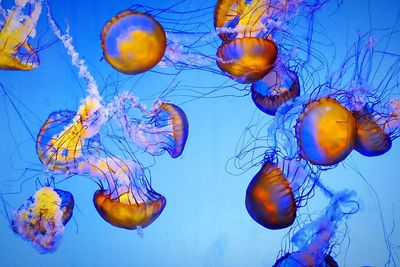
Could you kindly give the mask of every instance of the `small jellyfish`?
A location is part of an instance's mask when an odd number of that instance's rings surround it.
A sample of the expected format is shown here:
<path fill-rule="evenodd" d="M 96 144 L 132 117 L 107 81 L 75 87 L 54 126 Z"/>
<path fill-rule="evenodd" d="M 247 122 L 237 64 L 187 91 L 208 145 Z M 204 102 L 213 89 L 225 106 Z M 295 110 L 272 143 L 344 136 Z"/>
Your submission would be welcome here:
<path fill-rule="evenodd" d="M 118 14 L 108 22 L 107 22 L 102 31 L 101 36 L 102 46 L 104 57 L 111 66 L 120 72 L 127 74 L 136 74 L 144 72 L 154 67 L 162 58 L 166 49 L 166 36 L 164 30 L 160 24 L 150 15 L 130 10 L 126 10 Z"/>
<path fill-rule="evenodd" d="M 369 156 L 369 157 L 381 155 L 389 151 L 392 145 L 392 140 L 389 134 L 385 132 L 384 125 L 380 124 L 377 117 L 373 117 L 371 113 L 366 109 L 361 110 L 352 112 L 357 123 L 357 137 L 354 149 L 364 156 Z"/>
<path fill-rule="evenodd" d="M 283 26 L 294 16 L 299 14 L 299 8 L 303 5 L 308 6 L 306 1 L 269 0 L 271 1 L 257 0 L 250 1 L 246 0 L 218 0 L 214 12 L 214 25 L 218 32 L 221 39 L 225 42 L 236 38 L 249 37 L 265 37 L 266 35 L 279 29 Z M 314 7 L 318 6 L 315 2 Z"/>
<path fill-rule="evenodd" d="M 28 39 L 35 37 L 36 31 L 35 32 L 36 25 L 42 10 L 42 0 L 15 0 L 15 5 L 8 13 L 4 19 L 0 17 L 0 69 L 5 70 L 30 70 L 36 68 L 39 64 L 39 58 L 37 53 L 28 43 Z M 25 14 L 23 10 L 29 10 L 29 14 Z M 2 8 L 0 5 L 0 15 L 2 12 Z"/>
<path fill-rule="evenodd" d="M 184 149 L 188 137 L 189 125 L 187 117 L 184 111 L 179 107 L 171 103 L 157 101 L 151 110 L 146 110 L 137 100 L 134 96 L 128 93 L 123 93 L 110 104 L 112 112 L 114 112 L 126 136 L 138 146 L 142 150 L 154 156 L 161 155 L 165 150 L 174 158 L 181 155 Z M 129 118 L 129 112 L 130 108 L 138 108 L 144 115 L 145 119 L 141 120 Z"/>
<path fill-rule="evenodd" d="M 236 81 L 242 83 L 251 83 L 259 80 L 271 71 L 278 54 L 278 49 L 276 45 L 272 40 L 252 37 L 247 37 L 233 40 L 223 44 L 217 49 L 217 63 L 218 67 Z"/>
<path fill-rule="evenodd" d="M 334 99 L 328 97 L 312 101 L 305 105 L 301 114 L 299 116 L 295 128 L 297 143 L 300 150 L 301 157 L 315 165 L 328 166 L 334 165 L 345 159 L 353 149 L 356 141 L 356 122 L 351 112 Z"/>
<path fill-rule="evenodd" d="M 11 227 L 13 231 L 24 239 L 30 242 L 42 253 L 54 252 L 61 240 L 64 229 L 64 225 L 66 225 L 72 216 L 74 205 L 74 200 L 72 194 L 66 191 L 50 188 L 52 187 L 43 187 L 36 192 L 34 196 L 30 197 L 18 210 L 13 212 L 13 217 L 11 221 Z"/>
<path fill-rule="evenodd" d="M 269 115 L 275 116 L 277 110 L 283 103 L 292 99 L 300 95 L 300 88 L 298 75 L 293 71 L 291 71 L 283 66 L 279 67 L 276 67 L 260 80 L 251 84 L 251 93 L 252 99 L 256 106 L 262 111 Z"/>
<path fill-rule="evenodd" d="M 245 202 L 247 211 L 256 222 L 269 229 L 281 229 L 292 225 L 296 217 L 296 206 L 294 196 L 289 182 L 285 177 L 281 169 L 272 163 L 266 162 L 258 173 L 254 176 L 247 189 Z"/>
<path fill-rule="evenodd" d="M 90 176 L 106 179 L 109 186 L 108 190 L 102 189 L 96 191 L 93 198 L 93 202 L 96 209 L 102 218 L 109 223 L 114 226 L 131 230 L 137 229 L 138 227 L 145 228 L 156 220 L 162 212 L 166 204 L 165 197 L 153 190 L 146 179 L 140 166 L 134 162 L 117 158 L 107 158 L 101 159 L 90 167 Z"/>

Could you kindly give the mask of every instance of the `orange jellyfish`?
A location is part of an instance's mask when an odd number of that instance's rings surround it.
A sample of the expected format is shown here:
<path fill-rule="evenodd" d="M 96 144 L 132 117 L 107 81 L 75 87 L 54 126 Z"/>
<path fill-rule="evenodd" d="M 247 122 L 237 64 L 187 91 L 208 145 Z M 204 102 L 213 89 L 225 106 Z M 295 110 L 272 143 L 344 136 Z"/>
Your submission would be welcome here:
<path fill-rule="evenodd" d="M 103 55 L 107 62 L 114 68 L 120 72 L 127 74 L 136 74 L 144 72 L 154 67 L 162 58 L 166 49 L 166 36 L 164 30 L 160 24 L 150 15 L 130 10 L 126 10 L 118 14 L 104 25 L 100 38 L 102 42 Z"/>
<path fill-rule="evenodd" d="M 385 132 L 384 125 L 378 123 L 379 117 L 374 117 L 368 110 L 364 109 L 362 110 L 353 112 L 354 117 L 357 123 L 357 137 L 354 149 L 364 156 L 369 156 L 369 157 L 381 155 L 389 151 L 392 145 L 392 140 L 389 134 Z"/>
<path fill-rule="evenodd" d="M 50 188 L 52 187 L 43 187 L 36 192 L 34 196 L 30 197 L 17 211 L 14 211 L 11 223 L 11 227 L 13 231 L 24 239 L 32 243 L 41 253 L 52 252 L 56 249 L 61 240 L 65 225 L 67 224 L 71 217 L 73 212 L 74 202 L 72 194 L 66 191 Z"/>
<path fill-rule="evenodd" d="M 276 67 L 270 72 L 260 80 L 256 82 L 251 84 L 251 93 L 252 99 L 255 104 L 259 109 L 267 114 L 274 116 L 279 107 L 285 102 L 290 100 L 300 95 L 300 88 L 298 75 L 295 72 L 285 68 L 286 67 Z"/>
<path fill-rule="evenodd" d="M 296 206 L 294 196 L 289 182 L 285 177 L 281 169 L 277 166 L 269 162 L 266 162 L 258 173 L 254 176 L 247 189 L 245 202 L 248 213 L 256 222 L 269 229 L 281 229 L 292 225 L 296 217 Z"/>
<path fill-rule="evenodd" d="M 347 157 L 353 149 L 356 141 L 357 131 L 356 122 L 351 112 L 344 107 L 333 98 L 320 98 L 320 99 L 312 101 L 305 105 L 301 114 L 299 116 L 295 128 L 296 137 L 301 156 L 308 161 L 315 165 L 328 166 L 339 163 Z"/>
<path fill-rule="evenodd" d="M 274 63 L 277 57 L 278 49 L 275 43 L 268 39 L 249 37 L 232 40 L 223 44 L 217 49 L 217 64 L 220 69 L 226 73 L 233 79 L 241 83 L 251 83 L 259 80 L 271 71 Z"/>
<path fill-rule="evenodd" d="M 218 32 L 221 39 L 225 42 L 236 38 L 249 37 L 265 37 L 267 34 L 272 32 L 282 24 L 298 13 L 298 9 L 303 2 L 304 1 L 268 0 L 270 1 L 260 0 L 255 0 L 251 1 L 245 0 L 218 0 L 214 12 L 214 25 Z"/>
<path fill-rule="evenodd" d="M 134 162 L 117 158 L 104 158 L 89 166 L 89 172 L 91 176 L 106 179 L 109 188 L 96 191 L 93 198 L 93 202 L 96 209 L 102 218 L 109 223 L 114 226 L 131 230 L 138 229 L 139 227 L 143 228 L 154 222 L 162 212 L 166 204 L 165 197 L 153 190 L 146 179 L 140 166 Z"/>
<path fill-rule="evenodd" d="M 77 113 L 67 110 L 59 111 L 51 113 L 39 132 L 36 142 L 36 148 L 40 161 L 50 170 L 65 174 L 68 173 L 76 173 L 77 164 L 85 157 L 84 152 L 84 144 L 96 135 L 104 121 L 104 117 L 101 116 L 99 110 L 101 106 L 98 101 L 92 98 L 87 97 Z"/>
<path fill-rule="evenodd" d="M 0 69 L 7 70 L 30 70 L 36 68 L 39 64 L 39 58 L 37 54 L 27 42 L 29 38 L 33 38 L 36 33 L 35 28 L 42 9 L 42 0 L 16 0 L 15 5 L 8 13 L 4 21 L 0 21 Z M 27 7 L 30 7 L 30 14 L 24 14 L 24 10 L 27 10 Z M 0 6 L 0 12 L 2 9 Z"/>

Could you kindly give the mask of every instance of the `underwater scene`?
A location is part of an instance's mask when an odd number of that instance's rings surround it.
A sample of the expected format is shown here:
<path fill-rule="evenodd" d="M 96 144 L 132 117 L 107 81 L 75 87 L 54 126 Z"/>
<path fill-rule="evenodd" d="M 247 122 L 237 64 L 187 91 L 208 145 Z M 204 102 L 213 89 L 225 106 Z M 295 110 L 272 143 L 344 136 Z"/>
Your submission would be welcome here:
<path fill-rule="evenodd" d="M 114 1 L 0 0 L 0 266 L 95 266 L 141 266 L 314 267 L 400 266 L 400 138 L 400 0 L 356 0 L 126 0 Z"/>

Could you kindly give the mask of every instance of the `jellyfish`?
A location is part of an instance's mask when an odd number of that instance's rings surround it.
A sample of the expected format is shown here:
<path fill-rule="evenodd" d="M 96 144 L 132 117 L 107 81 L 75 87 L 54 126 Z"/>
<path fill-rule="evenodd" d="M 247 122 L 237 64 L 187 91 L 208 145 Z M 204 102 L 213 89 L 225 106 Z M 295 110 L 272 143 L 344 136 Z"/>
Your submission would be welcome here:
<path fill-rule="evenodd" d="M 305 225 L 292 236 L 291 241 L 299 250 L 290 253 L 286 253 L 283 257 L 279 258 L 273 266 L 276 267 L 282 267 L 286 266 L 290 267 L 299 266 L 307 267 L 316 266 L 337 267 L 338 265 L 330 254 L 332 251 L 332 246 L 341 222 L 347 220 L 349 216 L 355 214 L 359 209 L 359 203 L 354 199 L 356 195 L 354 191 L 346 190 L 339 192 L 328 192 L 330 199 L 329 205 L 324 212 L 322 216 Z"/>
<path fill-rule="evenodd" d="M 99 178 L 107 182 L 109 188 L 97 190 L 94 195 L 93 202 L 96 209 L 102 218 L 113 226 L 132 230 L 145 228 L 156 220 L 162 212 L 166 204 L 166 198 L 155 191 L 150 185 L 144 176 L 142 168 L 135 162 L 114 157 L 102 158 L 95 162 L 85 165 L 90 176 Z"/>
<path fill-rule="evenodd" d="M 69 192 L 58 189 L 54 189 L 50 187 L 44 187 L 35 192 L 34 196 L 30 197 L 18 210 L 13 212 L 13 217 L 11 221 L 11 227 L 14 232 L 19 235 L 25 240 L 32 243 L 34 247 L 42 253 L 52 252 L 56 250 L 61 240 L 64 227 L 72 217 L 74 202 L 73 195 Z"/>
<path fill-rule="evenodd" d="M 0 18 L 0 69 L 5 70 L 31 70 L 35 68 L 39 65 L 39 57 L 36 51 L 29 45 L 28 40 L 35 37 L 36 31 L 35 29 L 42 9 L 42 0 L 15 0 L 15 6 L 10 10 L 6 16 L 2 7 L 0 5 L 0 14 L 4 13 L 5 18 Z M 24 12 L 28 8 L 30 14 L 25 14 Z"/>
<path fill-rule="evenodd" d="M 295 128 L 297 143 L 300 150 L 300 155 L 305 159 L 313 164 L 324 166 L 329 166 L 334 165 L 342 161 L 350 154 L 354 147 L 356 141 L 357 131 L 356 122 L 351 112 L 334 99 L 329 98 L 322 98 L 312 101 L 305 105 L 301 114 L 299 116 Z"/>
<path fill-rule="evenodd" d="M 215 6 L 214 15 L 214 24 L 215 28 L 223 42 L 217 51 L 217 64 L 220 69 L 234 80 L 240 83 L 252 83 L 261 79 L 266 75 L 274 68 L 278 54 L 282 57 L 288 50 L 289 46 L 297 47 L 295 38 L 288 38 L 290 35 L 287 31 L 293 18 L 303 13 L 312 18 L 312 14 L 323 5 L 323 1 L 315 1 L 311 4 L 306 1 L 288 0 L 283 1 L 277 0 L 272 1 L 256 0 L 252 1 L 240 0 L 219 0 Z M 310 40 L 303 40 L 309 45 Z M 307 22 L 311 27 L 312 23 Z M 311 39 L 309 35 L 306 39 Z"/>
<path fill-rule="evenodd" d="M 126 10 L 119 13 L 113 18 L 105 24 L 101 34 L 102 47 L 105 60 L 115 69 L 125 74 L 136 74 L 144 72 L 154 67 L 162 58 L 166 49 L 166 36 L 163 28 L 151 15 L 130 10 Z"/>
<path fill-rule="evenodd" d="M 117 97 L 108 104 L 111 116 L 116 118 L 119 122 L 127 138 L 132 141 L 142 150 L 152 155 L 157 156 L 166 151 L 170 154 L 172 158 L 176 158 L 182 154 L 188 137 L 189 125 L 187 117 L 185 113 L 181 108 L 174 104 L 166 102 L 160 100 L 156 102 L 151 110 L 147 110 L 138 100 L 135 96 L 130 93 L 126 92 Z M 145 115 L 145 120 L 129 119 L 129 111 L 132 107 L 138 109 Z"/>
<path fill-rule="evenodd" d="M 296 217 L 296 204 L 289 181 L 285 178 L 281 169 L 272 163 L 266 162 L 252 180 L 249 185 L 246 192 L 246 208 L 251 217 L 259 224 L 269 229 L 281 229 L 292 225 Z"/>
<path fill-rule="evenodd" d="M 302 5 L 307 6 L 307 1 L 289 0 L 271 0 L 273 1 L 257 0 L 250 1 L 244 0 L 218 0 L 214 12 L 214 25 L 218 32 L 220 37 L 224 42 L 238 38 L 247 37 L 264 37 L 273 32 L 283 29 L 291 18 L 299 14 L 299 9 Z M 318 0 L 314 5 L 314 10 L 321 4 Z"/>
<path fill-rule="evenodd" d="M 77 113 L 69 110 L 56 111 L 50 114 L 48 118 L 39 131 L 36 142 L 36 150 L 40 160 L 48 170 L 64 173 L 76 173 L 77 164 L 85 158 L 84 152 L 87 147 L 87 141 L 92 138 L 99 139 L 97 135 L 106 118 L 100 111 L 101 107 L 100 103 L 92 98 L 87 97 L 83 102 Z"/>
<path fill-rule="evenodd" d="M 270 72 L 260 80 L 252 83 L 251 88 L 251 93 L 252 99 L 255 104 L 260 110 L 269 115 L 275 116 L 277 110 L 283 103 L 292 99 L 300 95 L 300 88 L 298 75 L 293 71 L 290 70 L 283 66 L 279 67 L 276 67 Z"/>
<path fill-rule="evenodd" d="M 272 41 L 267 39 L 250 37 L 246 37 L 244 38 L 238 38 L 223 44 L 217 49 L 217 66 L 223 71 L 229 74 L 230 77 L 236 81 L 242 83 L 251 83 L 260 79 L 270 72 L 277 57 L 278 51 L 276 44 Z"/>

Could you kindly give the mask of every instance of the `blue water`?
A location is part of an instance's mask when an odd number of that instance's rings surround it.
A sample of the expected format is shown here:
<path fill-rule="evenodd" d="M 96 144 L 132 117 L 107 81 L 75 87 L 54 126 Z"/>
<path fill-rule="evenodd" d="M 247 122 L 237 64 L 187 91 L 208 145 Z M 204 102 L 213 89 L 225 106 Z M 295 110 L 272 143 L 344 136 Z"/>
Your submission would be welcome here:
<path fill-rule="evenodd" d="M 258 170 L 258 166 L 241 175 L 232 175 L 225 170 L 228 160 L 233 157 L 241 135 L 253 116 L 262 116 L 249 97 L 205 97 L 188 102 L 187 91 L 177 91 L 169 98 L 186 112 L 190 125 L 189 136 L 183 156 L 172 160 L 168 154 L 156 158 L 151 174 L 154 189 L 166 197 L 167 205 L 160 217 L 144 231 L 143 238 L 133 231 L 112 227 L 98 215 L 92 203 L 93 192 L 99 187 L 92 181 L 76 175 L 59 185 L 74 194 L 76 204 L 73 219 L 66 227 L 62 242 L 55 253 L 41 255 L 29 244 L 21 239 L 9 229 L 7 217 L 3 207 L 0 219 L 0 266 L 206 266 L 271 266 L 276 260 L 279 251 L 287 241 L 286 230 L 270 231 L 255 223 L 247 213 L 244 203 L 245 191 L 250 180 Z M 38 169 L 40 165 L 30 133 L 35 137 L 40 127 L 51 112 L 64 109 L 76 110 L 85 94 L 85 82 L 78 77 L 76 68 L 70 64 L 70 59 L 61 43 L 57 42 L 39 52 L 41 64 L 36 70 L 25 72 L 0 70 L 0 81 L 10 93 L 16 108 L 12 106 L 4 94 L 0 94 L 0 189 L 4 194 L 8 209 L 17 207 L 36 191 L 35 179 L 28 179 L 29 173 L 19 180 L 26 168 Z M 354 152 L 337 168 L 323 173 L 323 182 L 330 188 L 336 190 L 351 189 L 357 191 L 362 210 L 349 219 L 347 237 L 340 241 L 335 258 L 340 266 L 383 266 L 388 258 L 387 235 L 393 230 L 390 239 L 399 254 L 400 236 L 400 178 L 399 171 L 400 141 L 396 140 L 388 154 L 375 158 L 368 158 Z M 105 94 L 112 95 L 115 91 L 132 90 L 142 99 L 152 99 L 173 82 L 206 92 L 211 84 L 222 84 L 228 78 L 205 71 L 190 71 L 171 76 L 151 72 L 132 78 L 117 73 L 102 58 L 99 36 L 103 25 L 117 13 L 129 7 L 134 2 L 125 0 L 115 1 L 52 1 L 53 15 L 63 29 L 68 23 L 75 47 L 90 69 L 101 89 L 106 87 Z M 400 1 L 396 0 L 346 0 L 340 5 L 334 0 L 316 15 L 314 48 L 320 51 L 332 66 L 338 64 L 357 37 L 357 32 L 366 32 L 371 29 L 389 29 L 400 30 L 400 22 L 395 23 L 400 10 Z M 317 194 L 301 212 L 305 214 L 320 212 L 327 204 L 323 196 Z M 44 9 L 38 26 L 39 34 L 48 44 L 57 39 L 48 27 Z M 214 5 L 214 1 L 188 1 L 178 8 L 191 10 Z M 142 1 L 135 2 L 159 8 L 171 5 L 174 1 Z M 400 38 L 394 34 L 387 50 L 400 53 Z M 213 9 L 198 19 L 212 29 Z M 224 95 L 237 94 L 237 90 L 224 89 Z M 326 40 L 322 36 L 334 41 L 333 45 L 323 46 Z M 3 0 L 2 4 L 9 9 L 13 1 Z M 392 94 L 398 98 L 400 91 L 398 87 Z M 208 53 L 213 54 L 216 48 L 210 45 Z"/>

